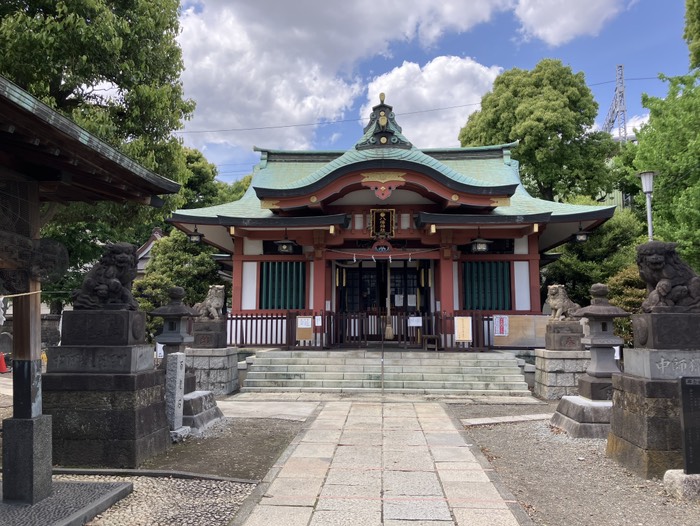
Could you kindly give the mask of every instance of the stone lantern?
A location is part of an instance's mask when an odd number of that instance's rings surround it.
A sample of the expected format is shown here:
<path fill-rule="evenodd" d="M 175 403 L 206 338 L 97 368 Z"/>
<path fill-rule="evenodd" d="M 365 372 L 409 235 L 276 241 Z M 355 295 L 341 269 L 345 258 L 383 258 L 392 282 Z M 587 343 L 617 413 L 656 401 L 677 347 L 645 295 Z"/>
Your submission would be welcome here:
<path fill-rule="evenodd" d="M 614 346 L 621 345 L 624 341 L 613 334 L 613 323 L 615 318 L 630 316 L 627 312 L 617 307 L 610 305 L 607 298 L 608 288 L 602 284 L 594 284 L 591 288 L 591 305 L 577 310 L 572 315 L 579 317 L 587 317 L 589 325 L 589 336 L 581 339 L 582 344 L 590 346 L 591 361 L 585 373 L 578 381 L 579 396 L 563 396 L 551 420 L 551 424 L 564 430 L 574 438 L 605 438 L 609 435 L 612 412 L 612 375 L 620 372 L 614 358 Z"/>
<path fill-rule="evenodd" d="M 157 308 L 150 312 L 149 315 L 162 317 L 164 321 L 163 329 L 160 335 L 156 336 L 156 342 L 164 345 L 164 358 L 162 366 L 164 369 L 168 354 L 176 352 L 184 352 L 184 348 L 185 344 L 190 343 L 194 340 L 193 336 L 188 333 L 187 328 L 186 318 L 197 316 L 197 312 L 183 303 L 185 292 L 182 287 L 172 287 L 168 292 L 171 301 L 166 305 Z"/>
<path fill-rule="evenodd" d="M 607 297 L 608 287 L 602 284 L 594 284 L 590 291 L 592 299 L 589 306 L 577 310 L 574 314 L 579 317 L 584 317 L 588 319 L 589 329 L 589 336 L 581 339 L 582 344 L 590 346 L 591 362 L 585 373 L 579 380 L 579 394 L 591 400 L 610 400 L 612 392 L 612 374 L 620 372 L 615 360 L 615 346 L 620 346 L 624 343 L 622 339 L 614 335 L 614 318 L 628 317 L 630 314 L 616 306 L 610 305 Z"/>

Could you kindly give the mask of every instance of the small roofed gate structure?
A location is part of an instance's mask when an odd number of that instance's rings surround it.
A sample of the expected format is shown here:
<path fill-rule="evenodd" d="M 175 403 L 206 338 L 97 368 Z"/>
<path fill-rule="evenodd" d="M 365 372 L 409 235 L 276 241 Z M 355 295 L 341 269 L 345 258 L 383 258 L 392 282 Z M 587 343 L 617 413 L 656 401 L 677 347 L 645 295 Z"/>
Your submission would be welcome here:
<path fill-rule="evenodd" d="M 3 421 L 3 500 L 36 503 L 51 494 L 52 447 L 51 416 L 42 414 L 40 296 L 42 276 L 51 271 L 60 256 L 55 245 L 48 245 L 39 239 L 41 204 L 74 201 L 131 201 L 148 205 L 163 204 L 158 194 L 177 193 L 180 185 L 151 172 L 107 145 L 6 79 L 0 76 L 0 294 L 13 297 L 13 418 Z"/>
<path fill-rule="evenodd" d="M 462 348 L 468 345 L 455 333 L 454 318 L 472 317 L 471 337 L 483 333 L 482 346 L 489 346 L 491 315 L 540 315 L 540 255 L 583 230 L 590 232 L 612 216 L 614 207 L 578 206 L 532 198 L 521 184 L 518 163 L 510 156 L 517 143 L 470 148 L 419 149 L 404 136 L 393 111 L 381 95 L 358 142 L 347 151 L 284 151 L 257 148 L 261 160 L 254 168 L 251 186 L 241 200 L 208 208 L 177 211 L 170 220 L 184 232 L 204 234 L 203 240 L 230 255 L 233 268 L 230 326 L 231 344 L 302 346 L 358 345 L 380 340 L 401 342 L 408 347 L 422 347 L 426 337 L 441 348 Z M 288 327 L 291 313 L 302 313 L 301 326 Z"/>

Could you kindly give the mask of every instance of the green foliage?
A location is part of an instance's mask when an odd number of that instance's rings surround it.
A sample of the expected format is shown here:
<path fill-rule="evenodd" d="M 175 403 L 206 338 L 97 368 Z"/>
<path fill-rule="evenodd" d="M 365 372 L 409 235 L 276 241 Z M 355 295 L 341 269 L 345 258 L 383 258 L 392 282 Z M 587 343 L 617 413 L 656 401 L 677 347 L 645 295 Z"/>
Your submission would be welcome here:
<path fill-rule="evenodd" d="M 686 0 L 686 8 L 685 21 L 684 38 L 688 44 L 690 55 L 690 68 L 696 68 L 700 66 L 700 0 Z"/>
<path fill-rule="evenodd" d="M 543 59 L 530 71 L 514 68 L 503 73 L 494 82 L 493 90 L 482 98 L 480 111 L 472 113 L 459 135 L 461 144 L 475 146 L 520 141 L 512 156 L 519 161 L 523 183 L 532 195 L 552 201 L 556 198 L 564 200 L 573 195 L 585 195 L 593 198 L 602 192 L 608 193 L 613 187 L 607 160 L 613 155 L 617 148 L 609 133 L 590 131 L 599 108 L 585 82 L 583 73 L 573 73 L 570 67 L 564 66 L 559 60 Z"/>
<path fill-rule="evenodd" d="M 214 203 L 219 191 L 219 187 L 218 183 L 215 179 L 217 172 L 216 166 L 208 162 L 201 151 L 189 148 L 185 148 L 187 166 L 191 173 L 182 190 L 186 201 L 183 208 L 198 208 L 210 206 Z"/>
<path fill-rule="evenodd" d="M 134 282 L 133 293 L 141 308 L 148 312 L 169 302 L 168 289 L 174 286 L 184 287 L 185 292 L 184 303 L 191 305 L 204 300 L 210 285 L 223 283 L 218 274 L 218 267 L 212 256 L 214 252 L 214 248 L 190 242 L 184 233 L 178 230 L 173 230 L 170 235 L 157 241 L 151 251 L 151 258 L 144 278 Z M 150 320 L 147 331 L 154 335 L 163 322 L 157 320 Z"/>
<path fill-rule="evenodd" d="M 252 179 L 252 175 L 248 175 L 233 183 L 229 184 L 218 181 L 216 181 L 218 192 L 213 204 L 213 205 L 229 203 L 241 199 L 249 187 Z"/>
<path fill-rule="evenodd" d="M 590 303 L 590 287 L 596 283 L 605 283 L 609 278 L 634 262 L 636 257 L 635 246 L 643 240 L 643 226 L 629 210 L 618 210 L 612 218 L 592 234 L 586 242 L 582 243 L 571 242 L 562 247 L 560 258 L 543 269 L 543 297 L 546 297 L 546 286 L 553 284 L 560 284 L 564 285 L 570 298 L 582 306 Z"/>
<path fill-rule="evenodd" d="M 634 163 L 637 171 L 655 171 L 657 175 L 654 180 L 653 205 L 654 217 L 653 221 L 655 237 L 679 243 L 678 250 L 684 260 L 696 269 L 700 269 L 700 139 L 700 70 L 684 76 L 664 79 L 670 84 L 666 99 L 643 96 L 643 103 L 650 111 L 650 120 L 637 134 L 639 142 Z"/>
<path fill-rule="evenodd" d="M 607 283 L 609 290 L 609 299 L 611 304 L 619 307 L 631 314 L 636 314 L 641 313 L 641 305 L 647 296 L 646 285 L 639 275 L 638 265 L 634 264 L 624 268 L 608 279 Z M 628 318 L 619 318 L 615 320 L 615 332 L 619 337 L 623 338 L 625 346 L 629 347 L 633 347 L 633 336 L 631 320 Z"/>
<path fill-rule="evenodd" d="M 172 135 L 193 112 L 195 103 L 184 98 L 180 75 L 184 67 L 178 42 L 180 4 L 178 0 L 6 0 L 0 4 L 0 73 L 74 121 L 85 129 L 153 171 L 184 184 L 190 175 L 181 142 Z M 99 244 L 111 241 L 126 241 L 139 245 L 147 239 L 154 226 L 162 224 L 172 211 L 186 203 L 183 195 L 164 196 L 165 205 L 159 209 L 130 204 L 100 203 L 72 203 L 59 210 L 42 230 L 42 236 L 52 237 L 66 245 L 70 256 L 70 271 L 63 282 L 46 287 L 47 297 L 60 303 L 68 299 L 67 293 L 49 294 L 77 287 L 87 266 L 96 260 L 100 253 Z"/>

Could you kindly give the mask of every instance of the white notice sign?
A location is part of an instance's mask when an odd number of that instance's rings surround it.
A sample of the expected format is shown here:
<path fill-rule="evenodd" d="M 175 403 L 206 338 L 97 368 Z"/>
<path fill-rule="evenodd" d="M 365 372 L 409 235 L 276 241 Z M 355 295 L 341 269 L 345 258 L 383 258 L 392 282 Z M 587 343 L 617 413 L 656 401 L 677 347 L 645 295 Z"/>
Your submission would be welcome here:
<path fill-rule="evenodd" d="M 472 342 L 471 317 L 461 317 L 455 316 L 454 320 L 455 326 L 455 342 Z"/>
<path fill-rule="evenodd" d="M 419 316 L 410 316 L 408 319 L 408 327 L 422 327 L 422 318 Z"/>
<path fill-rule="evenodd" d="M 494 336 L 509 336 L 509 317 L 504 315 L 493 315 L 494 329 Z"/>

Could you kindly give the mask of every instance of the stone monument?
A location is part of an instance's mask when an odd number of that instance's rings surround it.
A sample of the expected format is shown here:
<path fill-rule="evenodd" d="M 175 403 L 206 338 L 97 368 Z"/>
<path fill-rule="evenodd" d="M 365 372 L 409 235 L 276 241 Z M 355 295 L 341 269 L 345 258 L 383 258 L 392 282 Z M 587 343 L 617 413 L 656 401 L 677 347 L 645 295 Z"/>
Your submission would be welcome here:
<path fill-rule="evenodd" d="M 104 255 L 87 275 L 80 289 L 74 292 L 74 310 L 64 312 L 61 345 L 50 348 L 48 354 L 47 372 L 43 377 L 43 399 L 45 412 L 53 417 L 53 446 L 54 462 L 62 465 L 120 467 L 135 468 L 146 459 L 165 450 L 169 443 L 169 431 L 165 410 L 164 387 L 164 371 L 154 369 L 153 347 L 145 342 L 145 312 L 136 310 L 138 306 L 130 291 L 136 268 L 135 247 L 126 243 L 107 244 Z"/>
<path fill-rule="evenodd" d="M 197 390 L 210 391 L 217 395 L 229 394 L 239 389 L 238 365 L 238 353 L 235 348 L 227 347 L 227 333 L 226 318 L 222 311 L 225 301 L 225 291 L 223 285 L 211 285 L 208 294 L 203 302 L 195 304 L 194 309 L 199 315 L 195 318 L 193 332 L 194 340 L 191 345 L 186 351 L 187 357 L 187 365 L 195 370 Z"/>
<path fill-rule="evenodd" d="M 572 315 L 580 307 L 568 298 L 566 291 L 562 285 L 550 285 L 548 289 L 547 303 L 553 309 L 545 333 L 545 349 L 535 349 L 535 394 L 541 398 L 552 400 L 559 399 L 563 396 L 578 394 L 578 381 L 588 366 L 590 358 L 590 353 L 584 349 L 581 340 L 583 336 L 583 328 L 579 319 Z"/>
<path fill-rule="evenodd" d="M 613 374 L 613 409 L 607 447 L 607 455 L 634 472 L 646 478 L 662 477 L 667 470 L 683 467 L 680 409 L 679 377 L 700 376 L 700 278 L 678 256 L 675 243 L 651 241 L 637 247 L 637 261 L 640 275 L 647 285 L 648 297 L 642 305 L 643 313 L 632 317 L 635 347 L 624 351 L 624 373 Z"/>
<path fill-rule="evenodd" d="M 579 396 L 563 396 L 551 421 L 554 426 L 564 429 L 574 438 L 606 438 L 609 432 L 612 407 L 612 374 L 620 372 L 614 359 L 615 351 L 614 347 L 622 345 L 623 340 L 613 334 L 613 318 L 629 316 L 625 311 L 609 304 L 607 297 L 608 287 L 602 284 L 594 284 L 591 288 L 591 305 L 575 311 L 575 315 L 588 319 L 589 327 L 589 335 L 581 340 L 583 344 L 589 346 L 591 359 L 585 374 L 579 378 Z"/>

